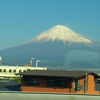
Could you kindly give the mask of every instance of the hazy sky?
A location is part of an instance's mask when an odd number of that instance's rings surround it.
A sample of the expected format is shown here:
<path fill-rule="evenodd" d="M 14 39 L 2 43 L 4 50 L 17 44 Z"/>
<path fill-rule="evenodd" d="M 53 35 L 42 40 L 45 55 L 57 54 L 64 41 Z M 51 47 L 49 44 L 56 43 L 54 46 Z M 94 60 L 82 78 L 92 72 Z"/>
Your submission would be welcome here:
<path fill-rule="evenodd" d="M 39 34 L 41 32 L 48 29 L 49 28 L 58 24 L 65 25 L 69 27 L 75 31 L 83 35 L 84 35 L 90 39 L 100 41 L 100 0 L 0 0 L 0 49 L 2 49 L 19 45 L 31 39 L 35 36 Z"/>

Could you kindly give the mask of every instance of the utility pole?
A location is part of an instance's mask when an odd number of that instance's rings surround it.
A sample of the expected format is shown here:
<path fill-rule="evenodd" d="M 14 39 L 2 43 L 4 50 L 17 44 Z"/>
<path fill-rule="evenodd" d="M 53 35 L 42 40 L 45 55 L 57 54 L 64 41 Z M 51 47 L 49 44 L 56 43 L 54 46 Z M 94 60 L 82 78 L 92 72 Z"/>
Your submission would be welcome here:
<path fill-rule="evenodd" d="M 85 77 L 85 84 L 84 93 L 87 93 L 87 80 L 88 74 L 86 72 Z"/>

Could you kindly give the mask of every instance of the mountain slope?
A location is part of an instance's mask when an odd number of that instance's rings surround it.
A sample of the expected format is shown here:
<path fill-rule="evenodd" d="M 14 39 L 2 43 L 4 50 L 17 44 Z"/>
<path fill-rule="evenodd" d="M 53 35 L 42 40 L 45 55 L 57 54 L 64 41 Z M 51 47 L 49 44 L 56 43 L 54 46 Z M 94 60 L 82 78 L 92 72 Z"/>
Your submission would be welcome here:
<path fill-rule="evenodd" d="M 100 48 L 100 45 L 95 45 L 95 43 L 87 38 L 73 31 L 67 27 L 62 25 L 57 25 L 44 32 L 40 33 L 39 35 L 35 37 L 31 40 L 24 44 L 20 46 L 15 47 L 3 50 L 0 51 L 0 56 L 4 57 L 3 58 L 3 63 L 6 64 L 28 64 L 31 57 L 36 58 L 33 61 L 33 66 L 35 66 L 35 60 L 37 59 L 41 60 L 40 61 L 40 65 L 43 66 L 63 66 L 63 67 L 68 65 L 66 64 L 70 64 L 66 61 L 70 61 L 68 60 L 71 56 L 70 63 L 71 64 L 67 66 L 69 66 L 73 65 L 74 63 L 72 65 L 71 61 L 73 62 L 74 61 L 76 65 L 78 64 L 81 68 L 80 62 L 75 62 L 74 59 L 77 61 L 80 61 L 79 59 L 82 59 L 81 64 L 83 60 L 83 64 L 84 63 L 90 66 L 93 65 L 94 67 L 94 63 L 96 63 L 96 66 L 100 64 L 98 60 L 95 61 L 93 62 L 94 57 L 94 55 L 96 55 L 100 54 L 99 52 Z M 88 52 L 92 52 L 90 54 L 93 56 L 89 56 L 88 54 L 88 60 L 85 60 L 85 63 L 83 58 L 82 57 L 83 55 L 85 56 L 87 56 Z M 99 59 L 100 55 L 99 57 L 95 58 L 95 59 Z M 80 56 L 78 55 L 82 55 L 82 56 Z M 90 62 L 91 64 L 89 64 Z M 76 52 L 73 52 L 74 51 Z"/>

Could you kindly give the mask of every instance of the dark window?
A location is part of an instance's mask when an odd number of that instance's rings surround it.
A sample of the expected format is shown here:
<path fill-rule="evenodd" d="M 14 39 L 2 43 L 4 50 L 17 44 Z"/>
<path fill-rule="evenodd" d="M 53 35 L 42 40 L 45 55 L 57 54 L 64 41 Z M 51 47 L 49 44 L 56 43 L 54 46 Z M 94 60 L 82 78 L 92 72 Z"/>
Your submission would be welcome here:
<path fill-rule="evenodd" d="M 23 70 L 23 72 L 26 72 L 26 70 Z"/>
<path fill-rule="evenodd" d="M 6 69 L 3 69 L 3 72 L 6 72 Z"/>
<path fill-rule="evenodd" d="M 31 71 L 31 69 L 27 69 L 27 71 Z"/>
<path fill-rule="evenodd" d="M 36 77 L 27 77 L 25 80 L 26 84 L 29 85 L 38 85 L 38 78 Z"/>
<path fill-rule="evenodd" d="M 13 70 L 14 73 L 16 73 L 16 70 Z"/>
<path fill-rule="evenodd" d="M 2 72 L 2 69 L 0 69 L 0 72 Z"/>
<path fill-rule="evenodd" d="M 19 72 L 22 72 L 22 70 L 19 70 Z"/>
<path fill-rule="evenodd" d="M 75 91 L 79 91 L 79 80 L 77 78 L 75 81 Z"/>
<path fill-rule="evenodd" d="M 10 74 L 12 71 L 10 68 L 9 70 Z"/>
<path fill-rule="evenodd" d="M 71 86 L 71 82 L 70 82 L 67 80 L 63 78 L 47 78 L 47 86 L 54 87 L 70 87 Z"/>
<path fill-rule="evenodd" d="M 99 79 L 95 79 L 95 89 L 96 91 L 100 91 L 100 77 Z"/>

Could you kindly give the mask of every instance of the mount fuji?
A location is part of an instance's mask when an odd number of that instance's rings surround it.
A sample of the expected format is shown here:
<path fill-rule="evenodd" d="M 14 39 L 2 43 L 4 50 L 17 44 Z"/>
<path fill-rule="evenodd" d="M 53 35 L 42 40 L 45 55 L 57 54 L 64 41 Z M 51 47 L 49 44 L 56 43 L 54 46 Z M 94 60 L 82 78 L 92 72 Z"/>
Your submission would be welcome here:
<path fill-rule="evenodd" d="M 60 40 L 65 43 L 68 42 L 84 43 L 91 43 L 91 40 L 88 39 L 73 31 L 67 27 L 66 27 L 62 25 L 57 25 L 55 26 L 44 32 L 43 32 L 38 36 L 34 38 L 30 41 L 30 43 L 33 42 L 39 42 L 40 41 L 44 42 L 53 41 L 51 42 L 56 41 L 58 40 L 59 41 Z"/>
<path fill-rule="evenodd" d="M 93 41 L 75 32 L 69 28 L 65 26 L 61 25 L 57 25 L 49 29 L 48 30 L 41 33 L 39 35 L 28 41 L 22 45 L 10 48 L 4 50 L 0 50 L 0 56 L 4 57 L 3 58 L 3 63 L 6 64 L 18 64 L 16 65 L 23 64 L 28 64 L 31 57 L 35 58 L 40 60 L 39 66 L 59 67 L 96 67 L 100 66 L 100 60 L 99 62 L 100 56 L 100 43 L 96 43 Z M 33 60 L 33 66 L 35 66 L 35 60 Z"/>

